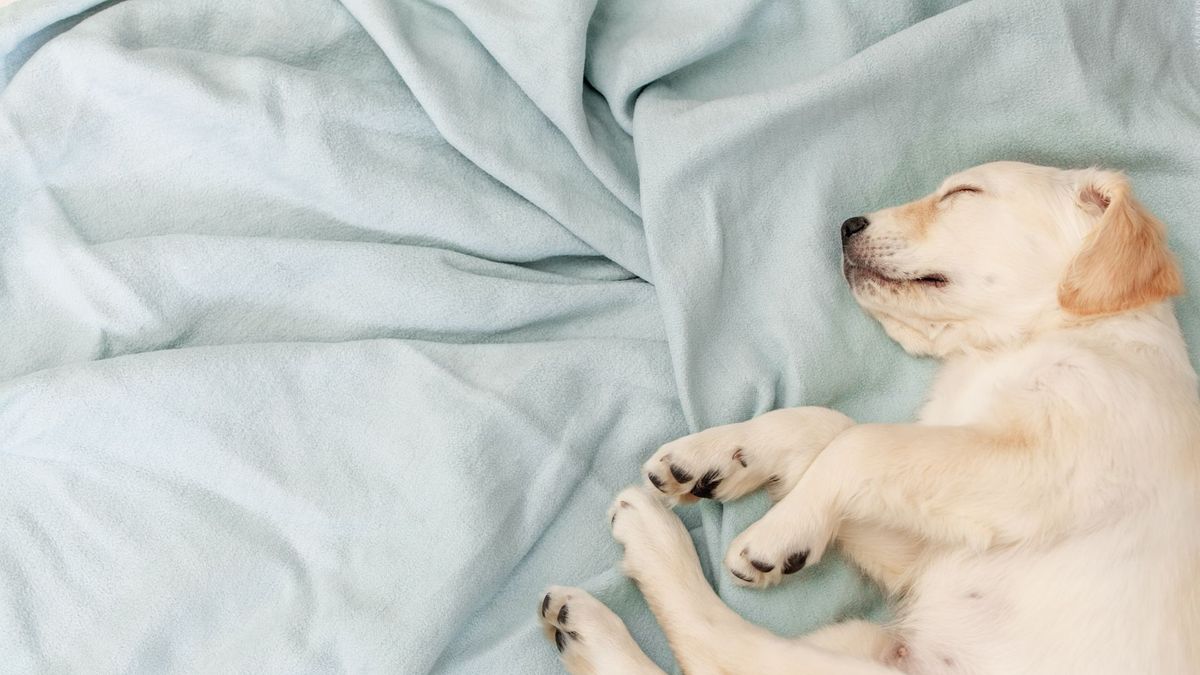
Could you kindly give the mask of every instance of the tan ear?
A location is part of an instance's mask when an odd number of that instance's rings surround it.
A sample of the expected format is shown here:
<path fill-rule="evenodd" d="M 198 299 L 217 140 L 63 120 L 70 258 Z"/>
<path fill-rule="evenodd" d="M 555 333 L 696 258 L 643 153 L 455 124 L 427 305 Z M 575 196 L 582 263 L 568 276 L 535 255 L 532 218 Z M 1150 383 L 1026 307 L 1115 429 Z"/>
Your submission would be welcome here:
<path fill-rule="evenodd" d="M 1135 199 L 1126 178 L 1120 174 L 1096 171 L 1087 174 L 1076 195 L 1082 208 L 1102 214 L 1099 222 L 1085 240 L 1083 247 L 1070 264 L 1058 290 L 1059 303 L 1064 310 L 1078 316 L 1093 316 L 1118 313 L 1163 300 L 1182 291 L 1181 275 L 1167 246 L 1164 226 Z"/>

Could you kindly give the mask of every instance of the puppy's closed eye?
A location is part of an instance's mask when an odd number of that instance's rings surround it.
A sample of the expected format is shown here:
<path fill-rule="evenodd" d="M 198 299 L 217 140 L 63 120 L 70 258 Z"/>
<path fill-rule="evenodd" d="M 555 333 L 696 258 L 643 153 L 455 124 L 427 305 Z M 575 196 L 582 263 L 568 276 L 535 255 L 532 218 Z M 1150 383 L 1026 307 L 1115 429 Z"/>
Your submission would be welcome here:
<path fill-rule="evenodd" d="M 943 201 L 952 196 L 963 193 L 982 193 L 983 189 L 972 185 L 960 185 L 948 191 L 939 198 L 939 202 Z"/>

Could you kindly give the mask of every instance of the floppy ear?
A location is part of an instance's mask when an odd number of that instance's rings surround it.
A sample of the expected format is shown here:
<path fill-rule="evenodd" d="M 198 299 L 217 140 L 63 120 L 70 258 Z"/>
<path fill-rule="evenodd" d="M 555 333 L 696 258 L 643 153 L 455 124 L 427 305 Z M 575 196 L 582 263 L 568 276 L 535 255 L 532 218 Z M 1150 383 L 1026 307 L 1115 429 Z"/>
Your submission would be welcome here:
<path fill-rule="evenodd" d="M 1181 275 L 1167 246 L 1164 226 L 1134 198 L 1129 183 L 1123 175 L 1109 172 L 1093 171 L 1086 173 L 1076 195 L 1079 205 L 1086 210 L 1102 214 L 1099 222 L 1087 236 L 1082 248 L 1070 264 L 1058 290 L 1059 303 L 1064 310 L 1078 316 L 1091 316 L 1117 313 L 1163 300 L 1182 291 Z"/>

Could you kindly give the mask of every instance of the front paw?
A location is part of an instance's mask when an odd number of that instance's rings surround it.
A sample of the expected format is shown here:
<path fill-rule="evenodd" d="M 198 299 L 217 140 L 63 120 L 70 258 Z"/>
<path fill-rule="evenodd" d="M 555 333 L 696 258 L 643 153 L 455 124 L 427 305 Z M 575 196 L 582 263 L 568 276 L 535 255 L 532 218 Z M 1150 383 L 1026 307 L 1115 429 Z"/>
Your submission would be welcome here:
<path fill-rule="evenodd" d="M 771 481 L 772 477 L 760 458 L 748 446 L 738 424 L 710 429 L 681 438 L 661 446 L 643 466 L 643 475 L 652 487 L 675 501 L 688 502 L 703 498 L 710 498 L 724 501 L 741 497 Z"/>
<path fill-rule="evenodd" d="M 725 501 L 739 498 L 763 486 L 774 501 L 788 493 L 823 449 L 836 437 L 854 424 L 851 419 L 833 410 L 815 407 L 776 409 L 746 422 L 710 428 L 663 445 L 642 467 L 646 481 L 658 491 L 677 501 L 693 501 L 699 498 L 710 498 Z"/>
<path fill-rule="evenodd" d="M 774 508 L 734 539 L 727 552 L 725 564 L 731 575 L 735 577 L 740 585 L 755 587 L 767 587 L 777 584 L 785 577 L 819 562 L 833 534 L 834 527 L 831 518 L 814 510 L 805 509 L 801 510 L 788 509 L 777 511 L 786 501 Z"/>

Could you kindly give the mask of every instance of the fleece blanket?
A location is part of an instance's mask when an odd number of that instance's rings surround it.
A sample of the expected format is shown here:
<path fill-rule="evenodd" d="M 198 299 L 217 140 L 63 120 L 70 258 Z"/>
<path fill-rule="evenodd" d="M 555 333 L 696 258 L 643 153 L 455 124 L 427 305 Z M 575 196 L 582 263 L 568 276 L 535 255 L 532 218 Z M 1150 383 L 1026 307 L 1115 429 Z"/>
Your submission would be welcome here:
<path fill-rule="evenodd" d="M 934 365 L 906 357 L 854 305 L 839 277 L 836 226 L 846 217 L 925 194 L 947 173 L 993 158 L 1122 168 L 1165 223 L 1193 290 L 1200 281 L 1200 34 L 1191 0 L 1099 4 L 1080 0 L 811 0 L 109 0 L 15 0 L 0 9 L 0 648 L 0 672 L 555 673 L 559 667 L 534 618 L 543 586 L 580 584 L 614 607 L 657 663 L 674 668 L 664 640 L 636 591 L 620 575 L 604 512 L 655 446 L 690 431 L 798 403 L 833 406 L 866 421 L 911 416 Z M 846 616 L 882 616 L 875 591 L 836 558 L 767 593 L 736 589 L 711 561 L 767 504 L 757 496 L 723 507 L 707 503 L 681 510 L 719 594 L 747 618 L 791 635 Z M 1200 354 L 1200 316 L 1194 294 L 1176 303 L 1189 340 Z"/>

